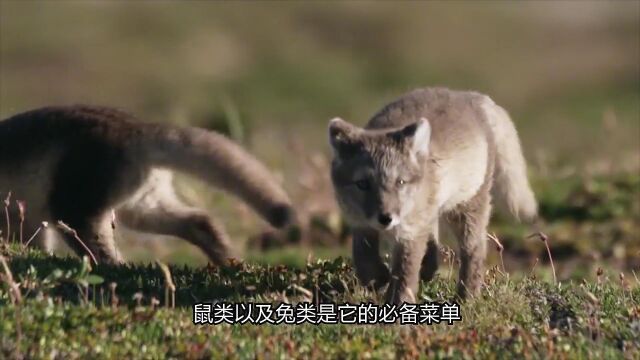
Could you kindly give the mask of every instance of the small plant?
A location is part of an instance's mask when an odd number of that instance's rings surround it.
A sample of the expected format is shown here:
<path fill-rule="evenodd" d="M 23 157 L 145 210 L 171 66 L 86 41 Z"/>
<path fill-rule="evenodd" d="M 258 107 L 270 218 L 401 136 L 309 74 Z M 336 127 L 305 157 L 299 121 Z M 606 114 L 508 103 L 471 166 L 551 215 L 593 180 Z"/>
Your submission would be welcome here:
<path fill-rule="evenodd" d="M 500 257 L 502 269 L 503 274 L 507 274 L 506 270 L 503 257 L 504 246 L 502 245 L 495 233 L 493 234 L 487 234 L 488 238 L 492 240 L 496 245 L 496 247 Z"/>
<path fill-rule="evenodd" d="M 98 263 L 94 255 L 91 251 L 82 240 L 81 240 L 76 231 L 63 222 L 62 221 L 58 221 L 57 225 L 58 229 L 62 230 L 65 233 L 74 237 L 89 255 L 95 264 L 97 265 Z"/>
<path fill-rule="evenodd" d="M 156 262 L 160 268 L 164 276 L 165 288 L 165 306 L 169 308 L 169 299 L 171 299 L 170 305 L 171 309 L 175 307 L 175 295 L 176 287 L 172 279 L 170 270 L 168 266 L 156 259 Z"/>
<path fill-rule="evenodd" d="M 548 236 L 541 232 L 537 232 L 528 236 L 527 238 L 538 237 L 545 245 L 550 262 L 551 267 L 553 276 L 554 284 L 555 284 L 559 283 L 557 281 L 556 272 L 551 252 L 548 242 Z"/>
<path fill-rule="evenodd" d="M 23 244 L 23 228 L 25 217 L 26 208 L 26 204 L 25 202 L 20 200 L 16 200 L 16 203 L 18 207 L 19 211 L 20 226 L 19 230 L 19 234 L 20 244 Z"/>
<path fill-rule="evenodd" d="M 45 228 L 45 230 L 48 226 L 48 222 L 44 221 L 43 221 L 33 234 L 24 245 L 24 248 L 28 247 L 31 242 L 33 241 L 43 228 Z"/>
<path fill-rule="evenodd" d="M 14 281 L 13 275 L 5 258 L 1 253 L 0 255 L 0 263 L 3 268 L 4 274 L 0 274 L 0 279 L 8 285 L 10 289 L 9 293 L 10 293 L 11 300 L 13 304 L 18 304 L 22 302 L 22 296 L 19 285 Z"/>
<path fill-rule="evenodd" d="M 9 191 L 4 201 L 5 206 L 4 209 L 6 221 L 6 230 L 5 241 L 8 242 L 10 241 L 10 219 L 9 210 L 11 195 L 11 191 Z"/>

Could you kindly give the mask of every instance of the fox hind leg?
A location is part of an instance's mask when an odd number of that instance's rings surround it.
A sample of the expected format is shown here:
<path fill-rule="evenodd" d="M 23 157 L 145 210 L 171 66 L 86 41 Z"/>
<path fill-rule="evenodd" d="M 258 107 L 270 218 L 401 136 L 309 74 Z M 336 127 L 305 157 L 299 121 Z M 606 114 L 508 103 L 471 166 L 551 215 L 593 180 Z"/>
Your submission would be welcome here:
<path fill-rule="evenodd" d="M 51 191 L 48 195 L 50 217 L 53 222 L 62 221 L 76 232 L 81 241 L 68 231 L 62 231 L 66 243 L 79 255 L 87 254 L 85 246 L 90 250 L 99 262 L 118 263 L 122 261 L 118 253 L 113 236 L 112 219 L 112 208 L 125 200 L 138 189 L 150 170 L 126 149 L 111 142 L 93 138 L 74 138 L 59 160 L 53 174 Z"/>
<path fill-rule="evenodd" d="M 186 240 L 201 249 L 213 263 L 220 265 L 224 263 L 232 254 L 229 238 L 223 226 L 204 211 L 200 209 L 188 206 L 181 202 L 174 193 L 172 187 L 163 186 L 159 189 L 154 189 L 138 202 L 128 204 L 117 210 L 116 217 L 122 224 L 134 230 L 158 234 L 174 236 Z"/>
<path fill-rule="evenodd" d="M 87 252 L 87 248 L 96 259 L 98 263 L 104 263 L 117 264 L 122 262 L 123 260 L 116 246 L 111 219 L 111 210 L 100 215 L 90 218 L 62 219 L 62 221 L 75 232 L 75 234 L 67 230 L 59 231 L 68 246 L 79 256 L 90 256 Z"/>
<path fill-rule="evenodd" d="M 460 245 L 460 255 L 461 265 L 457 293 L 463 299 L 469 295 L 478 295 L 483 281 L 484 264 L 486 256 L 487 228 L 490 216 L 491 208 L 491 197 L 489 191 L 485 188 L 480 191 L 476 196 L 466 203 L 460 206 L 452 213 L 447 216 L 448 222 Z"/>
<path fill-rule="evenodd" d="M 62 222 L 74 231 L 75 235 L 67 229 L 59 229 L 55 232 L 60 234 L 68 246 L 79 256 L 87 255 L 87 249 L 89 249 L 98 262 L 119 263 L 123 261 L 116 247 L 112 225 L 112 211 L 109 207 L 109 194 L 104 191 L 105 187 L 93 187 L 90 183 L 93 178 L 84 179 L 79 176 L 78 181 L 66 183 L 61 180 L 50 196 L 51 217 L 55 223 L 48 226 L 56 227 L 58 221 Z M 49 242 L 52 235 L 51 231 L 47 231 L 45 242 Z"/>

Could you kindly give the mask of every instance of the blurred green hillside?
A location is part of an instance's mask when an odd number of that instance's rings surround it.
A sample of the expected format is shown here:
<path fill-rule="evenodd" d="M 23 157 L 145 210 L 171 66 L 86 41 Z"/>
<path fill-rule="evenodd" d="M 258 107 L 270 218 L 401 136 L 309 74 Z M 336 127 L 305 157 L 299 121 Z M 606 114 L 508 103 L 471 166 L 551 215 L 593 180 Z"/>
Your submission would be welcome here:
<path fill-rule="evenodd" d="M 522 132 L 531 158 L 540 147 L 560 158 L 575 162 L 575 158 L 589 159 L 602 152 L 602 146 L 612 137 L 603 135 L 602 121 L 610 117 L 621 128 L 614 143 L 619 150 L 637 144 L 639 125 L 640 57 L 640 5 L 636 2 L 602 3 L 593 2 L 527 3 L 484 2 L 452 3 L 331 3 L 245 2 L 240 3 L 178 2 L 148 2 L 2 1 L 1 22 L 0 113 L 1 117 L 44 104 L 85 102 L 118 106 L 154 120 L 199 123 L 214 120 L 226 102 L 237 109 L 253 131 L 284 125 L 292 134 L 279 134 L 283 137 L 302 137 L 299 127 L 323 127 L 330 116 L 339 115 L 360 123 L 385 103 L 412 87 L 439 85 L 484 91 L 511 111 Z"/>
<path fill-rule="evenodd" d="M 226 2 L 16 1 L 0 0 L 0 118 L 46 104 L 85 103 L 109 105 L 127 109 L 142 118 L 203 126 L 230 133 L 282 175 L 283 181 L 305 217 L 312 218 L 316 214 L 331 217 L 335 210 L 327 169 L 329 151 L 326 139 L 326 122 L 335 115 L 362 124 L 380 107 L 411 88 L 436 85 L 482 91 L 509 110 L 520 131 L 536 190 L 556 208 L 547 209 L 551 224 L 562 207 L 578 200 L 556 188 L 556 184 L 574 183 L 574 191 L 592 191 L 585 179 L 635 173 L 640 170 L 640 2 L 513 2 L 491 1 L 467 2 Z M 197 182 L 182 181 L 180 185 L 184 197 L 221 215 L 233 236 L 244 241 L 265 226 L 244 207 Z M 638 241 L 638 216 L 625 214 L 628 243 Z M 603 240 L 571 230 L 565 238 L 596 245 Z M 640 194 L 635 184 L 622 196 L 632 200 L 629 208 L 637 209 Z M 163 251 L 179 258 L 182 247 Z"/>

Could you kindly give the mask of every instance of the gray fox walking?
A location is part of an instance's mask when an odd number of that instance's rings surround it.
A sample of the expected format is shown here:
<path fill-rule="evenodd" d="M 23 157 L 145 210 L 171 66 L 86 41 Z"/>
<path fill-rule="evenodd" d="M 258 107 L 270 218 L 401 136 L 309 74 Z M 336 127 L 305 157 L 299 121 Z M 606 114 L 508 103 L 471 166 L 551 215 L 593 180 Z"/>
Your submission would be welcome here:
<path fill-rule="evenodd" d="M 14 199 L 24 200 L 28 209 L 24 227 L 25 234 L 33 234 L 41 221 L 62 221 L 73 229 L 100 262 L 118 262 L 122 260 L 113 239 L 113 213 L 118 223 L 135 230 L 181 237 L 198 247 L 215 263 L 222 263 L 230 254 L 230 243 L 224 228 L 204 211 L 183 204 L 173 190 L 171 169 L 188 173 L 239 196 L 275 227 L 283 227 L 295 217 L 288 196 L 265 166 L 235 143 L 221 135 L 204 129 L 171 126 L 137 121 L 132 115 L 110 108 L 86 106 L 45 107 L 20 114 L 0 122 L 0 195 L 4 198 L 10 190 Z M 68 234 L 58 234 L 64 236 L 66 243 L 79 254 L 86 254 L 78 241 Z M 44 236 L 38 240 L 45 248 L 50 236 Z"/>
<path fill-rule="evenodd" d="M 393 102 L 374 115 L 363 129 L 338 118 L 331 120 L 329 126 L 330 142 L 334 151 L 331 174 L 337 201 L 353 231 L 353 260 L 357 275 L 363 283 L 380 287 L 388 283 L 386 301 L 390 303 L 415 302 L 420 278 L 427 281 L 434 276 L 437 266 L 439 218 L 445 219 L 459 241 L 461 265 L 457 293 L 463 298 L 470 294 L 477 294 L 482 284 L 486 251 L 486 229 L 490 218 L 492 193 L 504 201 L 514 216 L 531 221 L 537 216 L 537 204 L 526 175 L 526 166 L 516 130 L 506 111 L 492 101 L 488 96 L 473 92 L 454 91 L 443 88 L 425 88 L 412 91 Z M 379 240 L 388 240 L 393 243 L 391 271 L 385 266 L 379 254 Z"/>

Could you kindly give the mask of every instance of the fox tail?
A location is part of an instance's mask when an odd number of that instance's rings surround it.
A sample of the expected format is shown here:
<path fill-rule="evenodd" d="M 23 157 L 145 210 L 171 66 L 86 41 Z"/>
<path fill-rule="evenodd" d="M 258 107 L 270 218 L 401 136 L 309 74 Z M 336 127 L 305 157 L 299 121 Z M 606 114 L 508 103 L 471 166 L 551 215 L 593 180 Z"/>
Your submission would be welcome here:
<path fill-rule="evenodd" d="M 490 100 L 483 105 L 496 142 L 496 165 L 494 179 L 496 183 L 494 187 L 494 195 L 504 203 L 515 217 L 521 220 L 532 221 L 537 218 L 538 206 L 533 192 L 527 177 L 526 163 L 516 129 L 507 111 Z"/>

